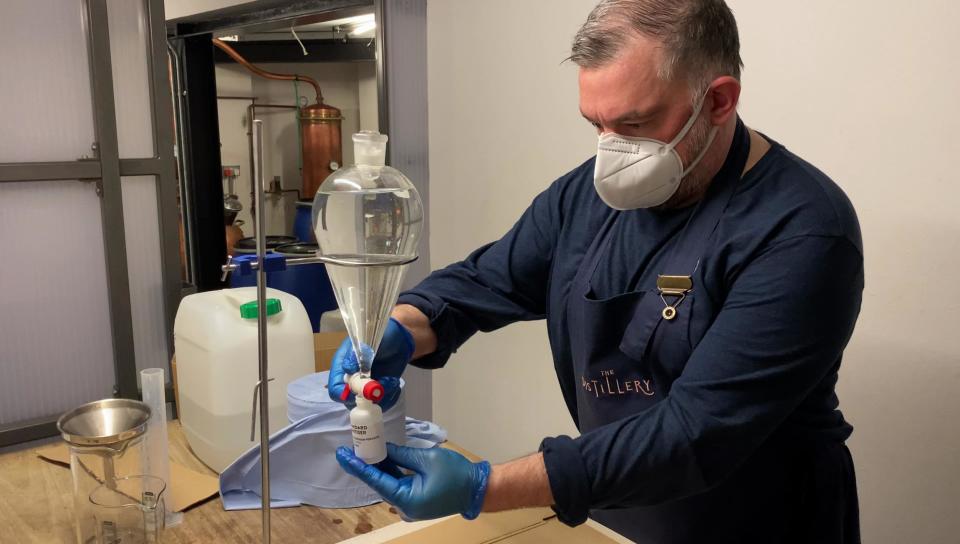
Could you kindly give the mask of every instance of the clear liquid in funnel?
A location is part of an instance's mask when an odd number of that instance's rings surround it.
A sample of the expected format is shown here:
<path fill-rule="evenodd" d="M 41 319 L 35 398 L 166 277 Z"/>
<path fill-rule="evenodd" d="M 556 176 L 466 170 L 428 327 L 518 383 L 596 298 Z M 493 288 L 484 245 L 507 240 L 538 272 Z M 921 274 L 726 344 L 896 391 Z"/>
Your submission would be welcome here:
<path fill-rule="evenodd" d="M 349 172 L 344 172 L 342 179 L 333 174 L 318 191 L 314 203 L 314 228 L 319 246 L 342 315 L 363 373 L 368 374 L 387 324 L 409 262 L 416 257 L 416 251 L 423 220 L 423 210 L 415 189 L 369 186 L 366 176 L 377 176 L 378 184 L 385 181 L 402 184 L 390 168 L 356 170 L 365 177 L 354 181 L 350 180 Z"/>
<path fill-rule="evenodd" d="M 395 257 L 390 259 L 365 255 L 337 255 L 325 257 L 331 260 L 355 263 L 351 265 L 326 263 L 326 268 L 349 335 L 363 374 L 368 375 L 394 305 L 407 268 L 406 259 Z"/>

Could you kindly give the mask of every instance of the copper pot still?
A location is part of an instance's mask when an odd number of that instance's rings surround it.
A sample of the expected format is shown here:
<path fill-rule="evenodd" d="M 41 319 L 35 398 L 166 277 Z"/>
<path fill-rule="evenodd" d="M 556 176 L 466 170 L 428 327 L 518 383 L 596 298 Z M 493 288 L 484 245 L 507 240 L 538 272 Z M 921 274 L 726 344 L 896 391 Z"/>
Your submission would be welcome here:
<path fill-rule="evenodd" d="M 266 71 L 250 63 L 231 47 L 219 39 L 213 38 L 212 43 L 241 65 L 256 75 L 269 79 L 289 81 L 302 81 L 312 85 L 316 95 L 316 103 L 300 108 L 299 118 L 301 127 L 302 155 L 302 198 L 312 200 L 319 187 L 328 176 L 342 165 L 341 131 L 342 113 L 338 108 L 324 103 L 322 92 L 319 83 L 313 78 L 297 74 L 285 74 Z"/>
<path fill-rule="evenodd" d="M 300 108 L 300 116 L 302 151 L 302 171 L 303 187 L 302 198 L 312 200 L 319 187 L 328 176 L 341 167 L 343 159 L 342 152 L 342 114 L 338 108 L 321 102 Z"/>

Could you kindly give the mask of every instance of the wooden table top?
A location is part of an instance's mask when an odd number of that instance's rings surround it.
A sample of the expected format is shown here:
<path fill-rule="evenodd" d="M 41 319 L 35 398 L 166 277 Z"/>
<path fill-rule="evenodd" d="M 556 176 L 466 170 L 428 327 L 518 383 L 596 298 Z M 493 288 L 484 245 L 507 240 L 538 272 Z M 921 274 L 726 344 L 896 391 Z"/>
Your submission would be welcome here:
<path fill-rule="evenodd" d="M 73 513 L 72 482 L 69 470 L 37 457 L 37 448 L 0 454 L 0 543 L 73 543 Z M 304 506 L 292 508 L 273 509 L 271 516 L 272 538 L 275 543 L 298 543 L 333 544 L 387 526 L 401 519 L 385 502 L 370 506 L 352 509 L 326 509 Z M 225 512 L 218 496 L 185 511 L 183 524 L 165 531 L 163 544 L 210 543 L 214 542 L 235 543 L 261 542 L 261 514 L 259 510 Z M 170 455 L 174 461 L 199 472 L 216 475 L 190 452 L 179 424 L 176 420 L 169 425 Z M 444 444 L 465 454 L 458 447 Z"/>

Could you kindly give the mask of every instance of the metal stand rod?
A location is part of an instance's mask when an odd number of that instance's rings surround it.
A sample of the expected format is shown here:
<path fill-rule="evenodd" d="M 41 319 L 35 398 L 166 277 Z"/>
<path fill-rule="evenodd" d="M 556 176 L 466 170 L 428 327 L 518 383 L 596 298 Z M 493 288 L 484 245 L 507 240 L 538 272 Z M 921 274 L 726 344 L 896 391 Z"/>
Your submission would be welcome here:
<path fill-rule="evenodd" d="M 260 435 L 262 506 L 262 542 L 269 544 L 271 539 L 270 516 L 269 441 L 269 387 L 267 339 L 266 272 L 261 268 L 257 269 L 258 332 L 258 340 L 260 399 Z M 253 120 L 253 126 L 255 146 L 253 179 L 255 184 L 255 207 L 260 213 L 256 213 L 256 241 L 258 261 L 263 262 L 266 253 L 265 224 L 263 211 L 264 183 L 262 158 L 262 120 Z"/>
<path fill-rule="evenodd" d="M 251 174 L 257 166 L 254 163 L 255 149 L 253 125 L 256 114 L 256 108 L 292 109 L 299 110 L 298 106 L 294 105 L 256 104 L 257 97 L 250 97 L 251 104 L 247 108 L 247 118 L 250 123 L 247 134 L 248 138 L 248 146 L 251 159 Z M 250 211 L 251 215 L 255 217 L 261 212 L 260 204 L 257 203 L 257 195 L 260 191 L 251 183 L 251 193 L 254 201 Z M 253 180 L 258 179 L 254 176 Z"/>

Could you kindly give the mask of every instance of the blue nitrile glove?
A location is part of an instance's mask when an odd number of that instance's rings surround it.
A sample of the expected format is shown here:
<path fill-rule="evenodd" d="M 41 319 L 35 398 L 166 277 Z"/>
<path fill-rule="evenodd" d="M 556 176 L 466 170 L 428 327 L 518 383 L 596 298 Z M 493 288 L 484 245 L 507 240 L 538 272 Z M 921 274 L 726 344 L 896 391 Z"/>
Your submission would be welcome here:
<path fill-rule="evenodd" d="M 411 333 L 395 319 L 390 318 L 371 369 L 371 377 L 379 381 L 384 389 L 384 397 L 377 403 L 385 413 L 398 401 L 401 392 L 400 379 L 408 362 L 412 357 L 415 345 Z M 328 391 L 332 400 L 345 403 L 351 409 L 355 404 L 355 397 L 351 391 L 346 401 L 342 400 L 342 395 L 346 385 L 344 381 L 345 375 L 359 372 L 359 365 L 349 337 L 342 344 L 332 359 L 331 368 L 328 378 Z"/>
<path fill-rule="evenodd" d="M 400 510 L 404 517 L 413 520 L 433 519 L 459 513 L 466 519 L 475 519 L 481 511 L 491 470 L 489 462 L 473 463 L 460 454 L 448 449 L 437 447 L 424 449 L 399 446 L 387 443 L 388 459 L 376 466 L 367 464 L 355 455 L 351 449 L 344 447 L 337 448 L 336 458 L 345 471 L 361 480 L 382 496 L 386 501 Z M 397 466 L 414 472 L 409 475 L 402 475 Z"/>

